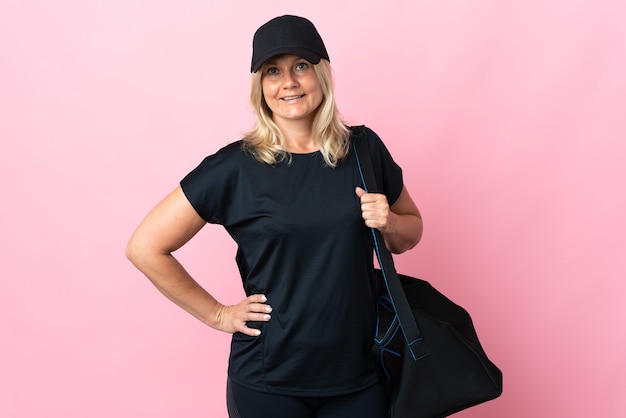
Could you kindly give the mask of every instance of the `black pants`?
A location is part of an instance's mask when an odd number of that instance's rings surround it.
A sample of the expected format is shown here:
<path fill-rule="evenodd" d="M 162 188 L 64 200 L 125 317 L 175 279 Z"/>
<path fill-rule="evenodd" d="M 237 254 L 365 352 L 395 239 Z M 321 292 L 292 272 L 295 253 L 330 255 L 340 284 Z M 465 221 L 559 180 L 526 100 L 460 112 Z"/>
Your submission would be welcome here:
<path fill-rule="evenodd" d="M 307 397 L 270 394 L 256 391 L 246 388 L 228 379 L 227 388 L 227 404 L 229 416 L 233 418 L 349 418 L 353 417 L 364 418 L 386 418 L 387 396 L 384 382 L 380 383 L 358 392 L 345 395 L 322 397 Z"/>

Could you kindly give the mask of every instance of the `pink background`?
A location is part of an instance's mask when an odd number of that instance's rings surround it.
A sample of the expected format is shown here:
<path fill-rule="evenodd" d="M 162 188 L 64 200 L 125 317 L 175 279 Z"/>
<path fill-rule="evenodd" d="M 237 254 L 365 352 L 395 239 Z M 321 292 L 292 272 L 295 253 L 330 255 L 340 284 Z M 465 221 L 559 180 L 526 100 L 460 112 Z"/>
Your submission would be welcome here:
<path fill-rule="evenodd" d="M 368 124 L 380 134 L 405 172 L 405 181 L 425 217 L 424 240 L 414 251 L 396 258 L 400 271 L 428 279 L 471 312 L 487 352 L 505 373 L 505 392 L 501 398 L 462 413 L 458 417 L 626 417 L 625 303 L 626 243 L 626 8 L 623 1 L 562 0 L 388 1 L 243 2 L 104 0 L 83 1 L 3 0 L 0 4 L 0 185 L 2 189 L 0 327 L 0 417 L 190 417 L 226 417 L 224 394 L 229 336 L 207 328 L 162 297 L 124 258 L 124 245 L 138 222 L 196 163 L 251 127 L 252 117 L 248 102 L 250 46 L 254 29 L 269 18 L 289 12 L 313 19 L 327 43 L 335 73 L 339 106 L 347 122 Z M 232 303 L 243 297 L 234 263 L 235 246 L 221 228 L 209 225 L 178 255 L 192 273 L 223 302 Z"/>

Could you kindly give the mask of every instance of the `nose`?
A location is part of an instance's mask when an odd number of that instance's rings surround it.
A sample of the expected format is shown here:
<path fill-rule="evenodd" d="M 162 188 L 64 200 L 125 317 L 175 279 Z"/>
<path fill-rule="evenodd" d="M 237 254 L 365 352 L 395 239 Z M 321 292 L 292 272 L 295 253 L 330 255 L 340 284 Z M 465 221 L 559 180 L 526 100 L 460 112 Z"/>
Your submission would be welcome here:
<path fill-rule="evenodd" d="M 286 71 L 284 76 L 283 85 L 284 88 L 290 88 L 297 87 L 299 83 L 298 82 L 297 78 L 293 72 L 291 71 Z"/>

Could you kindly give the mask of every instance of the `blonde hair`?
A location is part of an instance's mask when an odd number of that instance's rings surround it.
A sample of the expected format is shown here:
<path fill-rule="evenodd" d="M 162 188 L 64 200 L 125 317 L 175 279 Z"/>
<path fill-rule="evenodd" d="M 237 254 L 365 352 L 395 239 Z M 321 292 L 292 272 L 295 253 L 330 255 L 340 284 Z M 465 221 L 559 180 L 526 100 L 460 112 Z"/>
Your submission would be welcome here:
<path fill-rule="evenodd" d="M 322 89 L 323 98 L 313 122 L 313 136 L 327 165 L 331 167 L 336 167 L 349 150 L 349 129 L 340 119 L 334 98 L 331 69 L 328 60 L 321 59 L 319 63 L 313 66 L 314 70 Z M 247 133 L 244 138 L 244 148 L 253 154 L 258 161 L 271 165 L 286 159 L 290 159 L 290 154 L 285 149 L 285 141 L 281 131 L 272 119 L 272 113 L 264 99 L 262 88 L 262 71 L 258 71 L 252 74 L 252 80 L 250 100 L 257 117 L 254 129 Z"/>

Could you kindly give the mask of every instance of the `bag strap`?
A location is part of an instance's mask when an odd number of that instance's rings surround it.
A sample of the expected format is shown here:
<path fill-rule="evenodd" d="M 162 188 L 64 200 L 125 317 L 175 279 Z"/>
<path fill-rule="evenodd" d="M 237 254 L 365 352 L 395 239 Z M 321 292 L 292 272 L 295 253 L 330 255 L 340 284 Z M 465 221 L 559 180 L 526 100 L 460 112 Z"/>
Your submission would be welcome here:
<path fill-rule="evenodd" d="M 383 280 L 401 329 L 410 352 L 414 360 L 418 360 L 430 354 L 429 353 L 414 317 L 394 265 L 392 255 L 386 247 L 381 232 L 375 228 L 370 228 L 373 236 L 375 250 L 381 271 Z M 379 192 L 374 174 L 371 156 L 368 144 L 367 138 L 362 137 L 362 128 L 359 127 L 353 140 L 353 147 L 364 190 L 369 193 L 375 193 Z"/>

